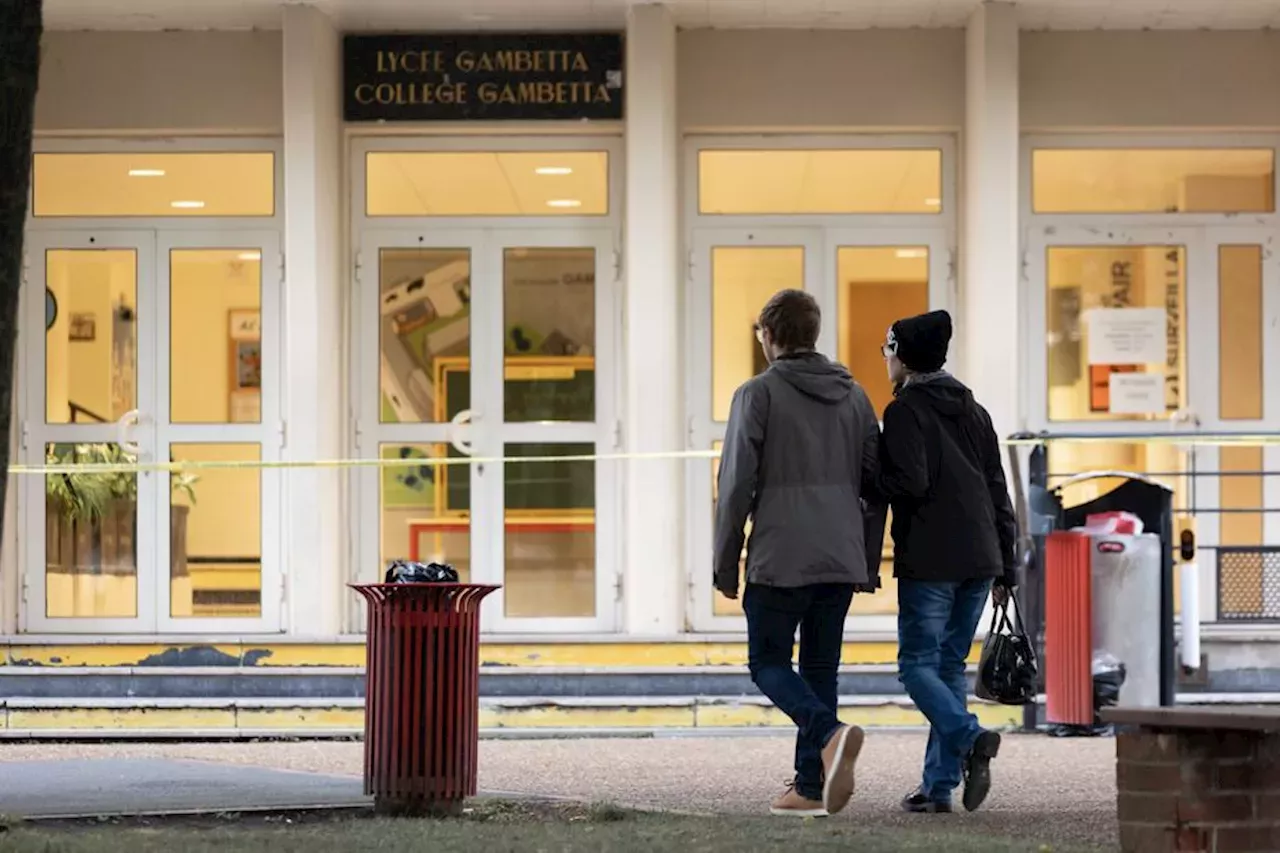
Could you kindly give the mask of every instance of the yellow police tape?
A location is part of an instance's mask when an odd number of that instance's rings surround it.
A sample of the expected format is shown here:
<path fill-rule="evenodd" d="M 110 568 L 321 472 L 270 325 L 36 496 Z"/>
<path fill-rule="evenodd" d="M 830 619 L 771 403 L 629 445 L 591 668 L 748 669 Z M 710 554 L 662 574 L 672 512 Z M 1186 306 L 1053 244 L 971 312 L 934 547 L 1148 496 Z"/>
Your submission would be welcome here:
<path fill-rule="evenodd" d="M 177 473 L 199 470 L 259 469 L 264 470 L 297 469 L 385 469 L 464 466 L 493 464 L 636 461 L 649 460 L 712 460 L 720 457 L 719 450 L 685 450 L 661 452 L 630 452 L 536 456 L 398 457 L 383 459 L 281 460 L 198 460 L 159 462 L 108 463 L 73 463 L 55 462 L 38 465 L 12 464 L 7 471 L 14 475 L 103 474 L 156 472 Z M 1258 447 L 1280 445 L 1280 434 L 1185 434 L 1172 433 L 1157 435 L 1122 435 L 1018 436 L 1000 442 L 1007 447 L 1029 447 L 1044 444 L 1150 444 L 1186 447 L 1235 446 Z M 430 444 L 446 446 L 448 442 L 400 442 L 401 445 Z M 67 442 L 68 445 L 91 444 L 95 442 Z"/>

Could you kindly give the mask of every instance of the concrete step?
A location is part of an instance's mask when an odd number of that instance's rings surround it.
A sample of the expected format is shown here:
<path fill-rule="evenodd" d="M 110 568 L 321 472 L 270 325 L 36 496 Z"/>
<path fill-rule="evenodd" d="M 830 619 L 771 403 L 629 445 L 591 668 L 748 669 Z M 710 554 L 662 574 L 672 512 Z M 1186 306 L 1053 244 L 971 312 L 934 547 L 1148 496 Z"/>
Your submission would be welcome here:
<path fill-rule="evenodd" d="M 363 734 L 364 710 L 362 699 L 187 699 L 14 698 L 0 700 L 0 739 L 263 738 L 356 738 Z M 489 697 L 480 699 L 480 728 L 485 737 L 504 736 L 614 734 L 638 736 L 667 732 L 724 733 L 790 729 L 790 722 L 761 696 L 702 696 L 534 697 Z M 919 728 L 926 722 L 907 697 L 885 695 L 841 696 L 841 719 L 870 728 Z M 1179 694 L 1180 704 L 1236 704 L 1280 706 L 1280 693 Z M 971 700 L 971 708 L 987 728 L 1010 728 L 1022 725 L 1022 709 Z"/>
<path fill-rule="evenodd" d="M 23 698 L 281 698 L 358 698 L 364 696 L 364 667 L 54 667 L 0 666 L 0 697 Z M 480 678 L 480 694 L 486 697 L 536 696 L 555 697 L 592 696 L 598 697 L 629 696 L 743 695 L 757 693 L 745 666 L 609 667 L 483 667 Z M 851 695 L 901 694 L 894 665 L 869 664 L 841 667 L 840 693 Z"/>

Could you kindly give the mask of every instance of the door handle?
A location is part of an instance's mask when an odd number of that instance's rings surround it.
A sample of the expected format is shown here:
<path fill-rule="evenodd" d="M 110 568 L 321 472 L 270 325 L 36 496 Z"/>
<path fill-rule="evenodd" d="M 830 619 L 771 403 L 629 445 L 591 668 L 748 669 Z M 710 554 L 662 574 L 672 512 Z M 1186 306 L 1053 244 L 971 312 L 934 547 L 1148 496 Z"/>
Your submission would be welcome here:
<path fill-rule="evenodd" d="M 140 453 L 140 445 L 128 439 L 128 434 L 131 427 L 136 427 L 141 421 L 140 410 L 134 409 L 124 413 L 116 423 L 117 444 L 124 454 L 137 458 Z"/>
<path fill-rule="evenodd" d="M 462 436 L 462 428 L 479 419 L 479 414 L 474 412 L 470 409 L 465 409 L 460 411 L 451 418 L 448 435 L 450 443 L 458 452 L 469 456 L 473 454 L 473 443 Z"/>

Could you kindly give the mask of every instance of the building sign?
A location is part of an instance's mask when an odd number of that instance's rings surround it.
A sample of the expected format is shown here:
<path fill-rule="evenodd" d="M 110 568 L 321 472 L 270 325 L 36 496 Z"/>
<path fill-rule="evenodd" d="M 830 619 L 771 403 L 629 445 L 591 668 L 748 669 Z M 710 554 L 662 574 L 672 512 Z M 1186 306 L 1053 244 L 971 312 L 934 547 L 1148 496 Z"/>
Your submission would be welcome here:
<path fill-rule="evenodd" d="M 401 121 L 546 120 L 622 119 L 623 113 L 623 48 L 620 34 L 489 34 L 351 35 L 344 38 L 344 117 L 350 122 Z"/>

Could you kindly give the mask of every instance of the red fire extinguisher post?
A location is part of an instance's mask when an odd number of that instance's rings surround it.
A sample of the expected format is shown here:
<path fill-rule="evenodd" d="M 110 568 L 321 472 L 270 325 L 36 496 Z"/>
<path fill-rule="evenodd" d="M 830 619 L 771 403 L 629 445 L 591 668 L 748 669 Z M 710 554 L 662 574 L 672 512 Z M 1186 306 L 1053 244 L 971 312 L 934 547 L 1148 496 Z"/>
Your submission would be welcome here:
<path fill-rule="evenodd" d="M 479 638 L 480 603 L 499 587 L 456 583 L 394 583 L 351 585 L 369 604 L 366 677 L 364 791 L 374 797 L 377 812 L 391 814 L 459 814 L 464 799 L 477 793 Z"/>

